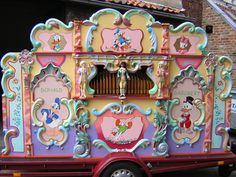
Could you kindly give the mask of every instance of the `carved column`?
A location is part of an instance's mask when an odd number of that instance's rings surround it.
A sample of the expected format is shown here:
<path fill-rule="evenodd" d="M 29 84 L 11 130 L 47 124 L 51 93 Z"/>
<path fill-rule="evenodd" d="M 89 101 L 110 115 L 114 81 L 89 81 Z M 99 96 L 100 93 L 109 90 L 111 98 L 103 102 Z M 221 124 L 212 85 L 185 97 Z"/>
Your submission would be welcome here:
<path fill-rule="evenodd" d="M 74 39 L 75 39 L 74 47 L 74 51 L 75 53 L 77 52 L 81 52 L 82 48 L 81 43 L 81 28 L 82 22 L 80 21 L 74 21 L 75 34 L 73 35 L 75 35 Z"/>
<path fill-rule="evenodd" d="M 2 96 L 2 116 L 3 126 L 3 130 L 6 129 L 7 129 L 7 100 L 6 96 Z"/>
<path fill-rule="evenodd" d="M 168 156 L 168 154 L 169 148 L 167 143 L 166 143 L 167 125 L 168 127 L 167 121 L 167 117 L 168 117 L 167 113 L 168 109 L 168 101 L 163 101 L 163 100 L 161 101 L 156 101 L 156 106 L 160 107 L 160 111 L 161 110 L 165 113 L 163 114 L 162 114 L 155 110 L 154 113 L 154 120 L 153 124 L 156 129 L 153 136 L 152 140 L 153 156 Z"/>
<path fill-rule="evenodd" d="M 24 120 L 25 136 L 25 144 L 26 154 L 27 156 L 31 156 L 32 154 L 32 149 L 31 130 L 31 103 L 30 84 L 30 77 L 31 65 L 33 62 L 32 53 L 25 49 L 26 50 L 23 50 L 19 56 L 19 61 L 21 65 L 23 70 L 22 71 L 23 87 L 23 100 L 24 104 L 23 111 Z"/>
<path fill-rule="evenodd" d="M 83 105 L 81 104 L 87 104 L 87 102 L 82 102 L 80 101 L 76 103 L 78 103 L 78 107 L 74 108 L 76 109 L 76 118 L 75 122 L 76 132 L 76 142 L 73 149 L 74 157 L 75 158 L 85 158 L 90 157 L 91 145 L 91 140 L 89 135 L 87 132 L 87 128 L 89 128 L 89 112 L 84 107 L 80 107 Z M 82 105 L 79 105 L 80 104 Z"/>
<path fill-rule="evenodd" d="M 161 49 L 161 53 L 165 53 L 165 54 L 169 53 L 169 24 L 167 23 L 163 23 L 162 25 L 163 31 L 162 35 L 163 35 L 162 45 Z"/>
<path fill-rule="evenodd" d="M 77 94 L 80 93 L 79 87 L 78 84 L 79 77 L 77 73 L 79 68 L 79 54 L 75 54 L 78 52 L 81 52 L 82 51 L 81 40 L 81 28 L 82 22 L 80 21 L 74 21 L 74 26 L 75 32 L 74 37 L 75 35 L 74 40 L 75 38 L 74 47 L 74 51 L 75 55 L 74 56 L 76 64 L 75 67 L 76 67 L 75 70 L 75 82 L 76 80 L 75 87 L 75 95 L 79 95 Z"/>
<path fill-rule="evenodd" d="M 204 152 L 209 152 L 211 148 L 211 144 L 212 140 L 211 141 L 212 125 L 214 104 L 214 87 L 215 73 L 215 69 L 217 65 L 217 57 L 211 53 L 210 52 L 206 58 L 205 63 L 205 64 L 207 67 L 206 71 L 207 69 L 208 89 L 209 91 L 206 96 L 206 116 L 205 123 L 206 121 L 205 131 L 204 148 Z"/>

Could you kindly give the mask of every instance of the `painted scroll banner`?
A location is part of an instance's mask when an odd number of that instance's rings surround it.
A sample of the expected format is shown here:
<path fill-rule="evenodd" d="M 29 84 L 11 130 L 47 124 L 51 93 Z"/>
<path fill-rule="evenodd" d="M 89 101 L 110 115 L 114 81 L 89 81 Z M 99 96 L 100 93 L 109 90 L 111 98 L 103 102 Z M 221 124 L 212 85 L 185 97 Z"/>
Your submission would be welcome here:
<path fill-rule="evenodd" d="M 126 28 L 121 28 L 109 29 L 105 28 L 104 30 L 103 28 L 102 35 L 103 43 L 101 49 L 104 52 L 117 52 L 121 53 L 126 52 L 135 52 L 139 53 L 142 52 L 142 51 L 141 41 L 143 37 L 143 32 L 140 30 L 139 29 L 133 30 Z"/>

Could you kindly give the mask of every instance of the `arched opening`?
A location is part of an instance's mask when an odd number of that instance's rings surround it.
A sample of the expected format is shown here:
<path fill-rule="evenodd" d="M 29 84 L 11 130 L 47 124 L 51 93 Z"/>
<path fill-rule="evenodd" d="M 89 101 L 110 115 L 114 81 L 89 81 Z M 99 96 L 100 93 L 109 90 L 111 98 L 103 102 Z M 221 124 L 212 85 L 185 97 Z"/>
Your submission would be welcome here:
<path fill-rule="evenodd" d="M 118 84 L 117 73 L 112 73 L 107 70 L 105 70 L 103 65 L 97 65 L 97 74 L 95 78 L 90 82 L 90 86 L 95 90 L 95 95 L 119 95 L 119 88 Z M 153 86 L 154 85 L 151 79 L 147 76 L 146 72 L 147 66 L 142 66 L 140 70 L 139 70 L 134 73 L 129 73 L 130 79 L 127 83 L 127 87 L 126 94 L 127 96 L 131 95 L 134 96 L 148 96 L 149 94 L 148 92 Z"/>

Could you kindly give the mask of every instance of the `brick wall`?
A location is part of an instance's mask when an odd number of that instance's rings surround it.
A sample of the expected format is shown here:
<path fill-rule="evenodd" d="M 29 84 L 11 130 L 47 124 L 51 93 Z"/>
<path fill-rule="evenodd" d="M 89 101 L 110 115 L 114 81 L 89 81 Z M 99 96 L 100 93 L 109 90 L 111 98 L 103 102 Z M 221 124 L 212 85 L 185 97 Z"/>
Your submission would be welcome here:
<path fill-rule="evenodd" d="M 222 16 L 217 14 L 211 6 L 205 1 L 207 0 L 203 0 L 202 22 L 202 26 L 204 30 L 207 24 L 208 25 L 213 25 L 213 32 L 212 34 L 208 34 L 208 45 L 207 50 L 208 52 L 212 52 L 218 55 L 223 55 L 228 56 L 233 60 L 234 64 L 232 75 L 233 79 L 233 86 L 236 90 L 236 39 L 236 31 L 226 22 L 224 20 Z"/>
<path fill-rule="evenodd" d="M 184 0 L 182 1 L 183 5 L 184 10 L 185 8 L 185 13 L 184 11 L 185 16 L 190 17 L 195 19 L 195 25 L 197 26 L 201 26 L 202 12 L 202 0 Z"/>

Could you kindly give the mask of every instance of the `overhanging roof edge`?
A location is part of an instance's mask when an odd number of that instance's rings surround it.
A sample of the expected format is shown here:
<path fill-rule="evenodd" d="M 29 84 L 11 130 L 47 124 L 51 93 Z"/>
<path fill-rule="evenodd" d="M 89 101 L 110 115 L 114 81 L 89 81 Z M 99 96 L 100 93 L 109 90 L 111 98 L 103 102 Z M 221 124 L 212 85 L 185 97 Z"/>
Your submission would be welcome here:
<path fill-rule="evenodd" d="M 184 21 L 196 22 L 196 19 L 194 18 L 187 17 L 183 15 L 174 14 L 163 12 L 157 10 L 153 10 L 144 8 L 131 7 L 127 5 L 117 4 L 112 3 L 114 4 L 113 8 L 122 10 L 137 9 L 142 9 L 146 11 L 152 15 L 161 16 L 167 18 L 175 19 L 179 20 Z M 111 3 L 103 1 L 93 0 L 63 0 L 61 1 L 68 2 L 81 3 L 86 4 L 95 5 L 103 7 L 111 7 Z"/>

